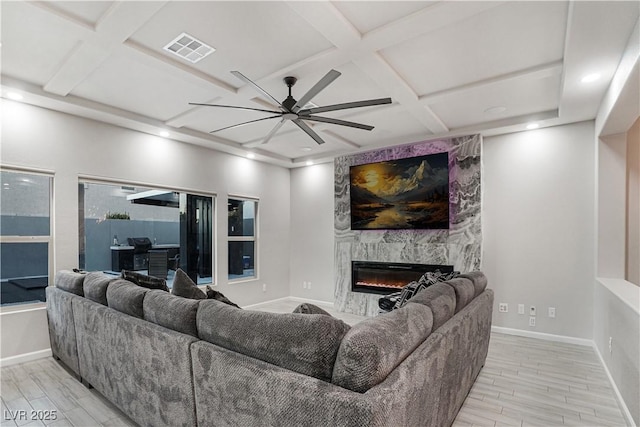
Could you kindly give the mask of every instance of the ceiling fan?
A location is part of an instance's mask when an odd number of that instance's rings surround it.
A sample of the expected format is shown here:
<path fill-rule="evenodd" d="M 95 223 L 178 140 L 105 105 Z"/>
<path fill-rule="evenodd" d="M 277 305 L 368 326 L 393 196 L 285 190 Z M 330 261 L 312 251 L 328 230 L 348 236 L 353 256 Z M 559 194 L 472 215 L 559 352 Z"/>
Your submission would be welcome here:
<path fill-rule="evenodd" d="M 251 86 L 270 101 L 275 103 L 279 107 L 279 111 L 255 108 L 216 104 L 194 103 L 189 103 L 190 105 L 240 109 L 275 114 L 270 116 L 225 127 L 211 131 L 213 133 L 271 119 L 281 119 L 261 142 L 245 144 L 245 146 L 255 146 L 267 143 L 277 132 L 286 121 L 291 121 L 306 133 L 320 145 L 325 142 L 304 120 L 333 124 L 372 131 L 373 126 L 337 119 L 319 116 L 315 113 L 388 104 L 392 102 L 391 98 L 383 98 L 337 104 L 320 107 L 304 108 L 315 96 L 342 74 L 335 70 L 331 70 L 321 79 L 305 94 L 298 101 L 291 96 L 291 89 L 298 80 L 294 77 L 288 76 L 283 79 L 289 90 L 289 96 L 281 103 L 251 80 L 238 71 L 231 71 L 232 74 Z"/>

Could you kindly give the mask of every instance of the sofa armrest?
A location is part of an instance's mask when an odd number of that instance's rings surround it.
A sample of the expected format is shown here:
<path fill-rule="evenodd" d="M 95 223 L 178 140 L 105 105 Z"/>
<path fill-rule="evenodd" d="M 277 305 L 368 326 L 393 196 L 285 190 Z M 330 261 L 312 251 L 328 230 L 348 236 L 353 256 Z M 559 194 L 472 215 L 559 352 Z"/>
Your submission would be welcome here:
<path fill-rule="evenodd" d="M 388 407 L 383 401 L 384 393 L 369 395 L 354 392 L 315 378 L 288 370 L 239 353 L 234 352 L 204 341 L 192 343 L 191 349 L 197 417 L 198 425 L 233 426 L 243 425 L 286 426 L 384 426 L 389 418 Z"/>

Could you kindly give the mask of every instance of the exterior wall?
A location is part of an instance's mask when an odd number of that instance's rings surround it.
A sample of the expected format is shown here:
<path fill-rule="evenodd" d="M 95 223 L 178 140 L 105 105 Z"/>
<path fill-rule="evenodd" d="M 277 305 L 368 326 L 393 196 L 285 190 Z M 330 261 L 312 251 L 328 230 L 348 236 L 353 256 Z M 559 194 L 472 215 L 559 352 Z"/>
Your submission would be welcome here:
<path fill-rule="evenodd" d="M 282 168 L 106 124 L 3 99 L 1 160 L 3 165 L 54 171 L 53 238 L 55 251 L 54 271 L 78 267 L 78 181 L 80 177 L 89 177 L 170 189 L 180 189 L 216 195 L 216 231 L 215 266 L 218 289 L 238 304 L 246 305 L 289 296 L 290 211 L 289 170 Z M 227 244 L 226 240 L 227 220 L 226 208 L 228 195 L 241 195 L 259 199 L 259 279 L 233 284 L 227 284 Z M 35 331 L 31 334 L 23 334 L 19 330 L 2 332 L 3 359 L 14 355 L 5 352 L 6 343 L 20 341 L 20 351 L 26 353 L 40 351 L 49 347 L 46 331 L 46 317 L 39 316 L 27 322 Z M 3 323 L 10 322 L 12 315 L 8 313 L 2 316 Z"/>

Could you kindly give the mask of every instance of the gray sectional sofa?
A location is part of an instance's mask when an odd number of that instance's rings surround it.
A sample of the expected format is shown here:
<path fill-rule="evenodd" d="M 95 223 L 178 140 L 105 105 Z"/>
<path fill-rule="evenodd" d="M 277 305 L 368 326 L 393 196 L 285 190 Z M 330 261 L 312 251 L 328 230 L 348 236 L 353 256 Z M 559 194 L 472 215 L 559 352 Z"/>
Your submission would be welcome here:
<path fill-rule="evenodd" d="M 351 327 L 338 319 L 322 314 L 279 314 L 239 309 L 215 300 L 190 300 L 159 290 L 151 290 L 99 273 L 81 274 L 62 270 L 55 277 L 55 287 L 47 287 L 47 305 L 52 352 L 86 384 L 91 385 L 138 424 L 146 426 L 450 426 L 486 359 L 490 335 L 493 295 L 483 274 L 476 272 L 434 285 L 418 293 L 402 308 L 361 322 Z"/>

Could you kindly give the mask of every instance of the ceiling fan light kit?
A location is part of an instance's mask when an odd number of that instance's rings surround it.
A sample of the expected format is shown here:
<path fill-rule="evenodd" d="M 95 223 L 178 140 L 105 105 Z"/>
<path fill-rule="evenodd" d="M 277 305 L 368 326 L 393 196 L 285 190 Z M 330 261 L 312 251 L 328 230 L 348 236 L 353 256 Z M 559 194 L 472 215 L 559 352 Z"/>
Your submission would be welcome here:
<path fill-rule="evenodd" d="M 214 133 L 243 126 L 262 121 L 279 118 L 280 120 L 261 142 L 245 144 L 246 147 L 265 144 L 273 137 L 286 121 L 291 121 L 314 140 L 318 145 L 325 142 L 305 121 L 319 122 L 372 131 L 373 126 L 332 118 L 314 115 L 318 113 L 387 104 L 392 102 L 391 98 L 381 98 L 316 107 L 304 108 L 313 98 L 342 74 L 335 70 L 331 70 L 298 100 L 294 99 L 291 93 L 293 87 L 297 81 L 297 77 L 287 76 L 283 80 L 288 89 L 288 96 L 284 101 L 280 102 L 262 88 L 238 71 L 232 71 L 231 73 L 252 87 L 268 100 L 278 105 L 280 111 L 218 104 L 194 103 L 188 103 L 191 105 L 248 110 L 274 114 L 270 116 L 248 121 L 214 130 L 209 133 Z"/>

